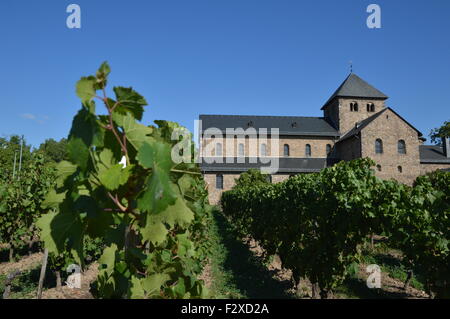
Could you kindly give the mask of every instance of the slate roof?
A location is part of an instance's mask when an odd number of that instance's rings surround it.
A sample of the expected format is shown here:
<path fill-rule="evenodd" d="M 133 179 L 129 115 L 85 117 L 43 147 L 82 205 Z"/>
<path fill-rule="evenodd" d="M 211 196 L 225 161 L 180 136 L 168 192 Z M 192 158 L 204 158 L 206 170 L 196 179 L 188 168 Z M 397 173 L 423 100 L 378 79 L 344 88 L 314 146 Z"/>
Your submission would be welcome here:
<path fill-rule="evenodd" d="M 439 146 L 425 145 L 420 145 L 419 148 L 420 158 L 420 162 L 423 163 L 446 163 L 450 164 L 450 158 L 447 158 L 444 153 L 443 148 Z"/>
<path fill-rule="evenodd" d="M 387 107 L 382 110 L 367 118 L 361 121 L 353 128 L 341 137 L 338 142 L 340 142 L 356 135 L 368 125 L 386 111 L 389 110 L 393 112 L 395 114 L 408 125 L 412 128 L 417 132 L 420 138 L 423 134 L 419 131 L 411 124 L 407 121 L 390 107 Z"/>
<path fill-rule="evenodd" d="M 279 128 L 279 135 L 287 135 L 322 136 L 339 136 L 338 132 L 324 117 L 309 117 L 287 116 L 267 116 L 245 115 L 200 115 L 199 118 L 202 122 L 201 132 L 203 133 L 207 128 L 217 128 L 225 134 L 226 128 L 241 128 L 245 130 L 253 126 L 258 132 L 260 128 L 267 128 L 267 133 L 269 134 L 271 128 Z"/>
<path fill-rule="evenodd" d="M 344 81 L 327 101 L 322 108 L 322 111 L 326 105 L 332 100 L 336 97 L 347 97 L 364 98 L 385 99 L 389 98 L 385 94 L 378 90 L 355 74 L 351 72 L 348 77 Z"/>
<path fill-rule="evenodd" d="M 336 161 L 335 159 L 319 158 L 304 158 L 280 157 L 279 160 L 279 173 L 289 173 L 312 172 L 318 172 L 325 167 L 333 165 Z M 200 164 L 200 168 L 202 172 L 242 172 L 252 168 L 255 169 L 259 169 L 262 167 L 269 167 L 271 163 L 262 163 L 259 158 L 256 159 L 256 163 L 252 163 L 249 157 L 245 158 L 244 157 L 245 163 L 237 163 L 237 159 L 233 158 L 234 163 L 226 163 L 225 159 L 223 159 L 223 163 L 208 163 L 207 160 L 211 160 L 213 158 L 203 158 Z"/>
<path fill-rule="evenodd" d="M 360 122 L 352 129 L 340 138 L 338 142 L 345 140 L 358 134 L 359 134 L 362 129 L 363 129 L 374 120 L 377 118 L 389 108 L 384 108 L 383 110 L 365 119 Z"/>

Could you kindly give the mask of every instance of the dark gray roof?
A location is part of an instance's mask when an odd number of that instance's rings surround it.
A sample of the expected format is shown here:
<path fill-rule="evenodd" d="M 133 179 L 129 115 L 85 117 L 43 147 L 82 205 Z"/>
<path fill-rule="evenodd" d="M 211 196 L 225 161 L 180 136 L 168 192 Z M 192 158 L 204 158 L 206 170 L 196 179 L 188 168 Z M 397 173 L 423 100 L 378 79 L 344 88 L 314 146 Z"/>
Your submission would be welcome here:
<path fill-rule="evenodd" d="M 389 98 L 383 93 L 366 82 L 355 74 L 351 73 L 338 88 L 323 106 L 322 109 L 332 100 L 336 97 L 346 97 L 365 98 L 384 99 Z"/>
<path fill-rule="evenodd" d="M 326 167 L 330 166 L 336 162 L 336 159 L 318 158 L 287 158 L 281 157 L 279 160 L 279 173 L 287 173 L 310 172 L 317 172 Z M 263 163 L 256 157 L 256 163 L 252 163 L 250 158 L 244 158 L 245 163 L 237 163 L 237 158 L 232 158 L 233 163 L 226 163 L 226 159 L 218 158 L 224 161 L 221 163 L 208 163 L 207 161 L 213 158 L 202 158 L 202 162 L 200 164 L 201 172 L 233 172 L 238 173 L 246 171 L 251 168 L 255 169 L 259 169 L 262 167 L 269 167 L 271 163 Z"/>
<path fill-rule="evenodd" d="M 341 137 L 338 142 L 345 140 L 356 135 L 368 125 L 382 114 L 387 110 L 391 111 L 395 114 L 408 125 L 412 128 L 417 132 L 420 138 L 423 134 L 419 131 L 411 124 L 407 121 L 390 107 L 385 108 L 379 112 L 357 123 L 357 125 Z"/>
<path fill-rule="evenodd" d="M 360 122 L 352 129 L 340 138 L 338 142 L 340 142 L 356 135 L 369 124 L 387 110 L 389 108 L 384 108 L 383 110 L 367 118 Z"/>
<path fill-rule="evenodd" d="M 199 118 L 202 122 L 201 132 L 203 133 L 207 128 L 216 128 L 220 130 L 225 134 L 226 128 L 241 128 L 245 130 L 248 129 L 250 125 L 258 131 L 261 128 L 267 128 L 267 133 L 270 134 L 270 128 L 279 128 L 279 135 L 292 135 L 323 136 L 339 136 L 337 131 L 324 117 L 306 117 L 284 116 L 266 116 L 244 115 L 200 115 Z"/>
<path fill-rule="evenodd" d="M 443 148 L 439 146 L 425 145 L 421 145 L 419 146 L 420 158 L 420 162 L 423 163 L 446 163 L 450 164 L 450 158 L 447 158 L 444 153 Z"/>

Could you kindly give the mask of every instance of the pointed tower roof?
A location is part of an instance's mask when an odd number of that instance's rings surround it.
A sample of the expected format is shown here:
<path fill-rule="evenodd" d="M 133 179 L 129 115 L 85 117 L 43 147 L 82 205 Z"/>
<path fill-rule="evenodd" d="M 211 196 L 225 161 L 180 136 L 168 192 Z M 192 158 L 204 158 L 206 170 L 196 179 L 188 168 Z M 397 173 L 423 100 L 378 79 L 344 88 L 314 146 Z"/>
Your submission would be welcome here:
<path fill-rule="evenodd" d="M 339 87 L 323 106 L 322 109 L 332 100 L 337 97 L 345 97 L 366 98 L 387 99 L 388 97 L 383 93 L 369 84 L 354 73 L 350 73 L 349 75 Z"/>

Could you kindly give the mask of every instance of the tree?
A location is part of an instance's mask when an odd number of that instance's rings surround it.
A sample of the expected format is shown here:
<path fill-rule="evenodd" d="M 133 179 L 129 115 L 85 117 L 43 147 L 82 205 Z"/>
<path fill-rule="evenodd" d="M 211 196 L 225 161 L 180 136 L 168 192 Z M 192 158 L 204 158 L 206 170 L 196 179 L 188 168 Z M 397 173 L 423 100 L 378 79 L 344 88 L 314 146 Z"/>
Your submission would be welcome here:
<path fill-rule="evenodd" d="M 445 121 L 443 125 L 441 127 L 431 130 L 430 135 L 431 141 L 436 144 L 442 141 L 442 139 L 450 137 L 450 121 Z"/>
<path fill-rule="evenodd" d="M 38 150 L 38 152 L 42 152 L 45 157 L 46 160 L 49 160 L 58 163 L 62 161 L 63 160 L 67 160 L 68 158 L 67 147 L 67 139 L 63 138 L 58 142 L 51 138 L 46 140 L 45 141 L 45 142 L 41 144 Z"/>

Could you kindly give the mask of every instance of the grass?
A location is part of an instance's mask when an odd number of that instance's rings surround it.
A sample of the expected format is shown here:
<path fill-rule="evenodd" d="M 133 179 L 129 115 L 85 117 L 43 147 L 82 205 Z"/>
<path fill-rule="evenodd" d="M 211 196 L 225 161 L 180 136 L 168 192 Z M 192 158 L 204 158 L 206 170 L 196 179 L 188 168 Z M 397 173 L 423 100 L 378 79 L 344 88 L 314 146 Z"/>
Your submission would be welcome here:
<path fill-rule="evenodd" d="M 210 257 L 212 282 L 211 291 L 213 297 L 222 299 L 227 298 L 260 298 L 264 299 L 273 298 L 288 298 L 293 297 L 286 293 L 287 289 L 291 286 L 291 282 L 282 282 L 273 278 L 275 272 L 268 270 L 262 258 L 256 257 L 242 241 L 238 239 L 237 233 L 230 224 L 218 210 L 214 214 L 214 224 L 211 230 L 213 244 L 212 253 Z"/>
<path fill-rule="evenodd" d="M 28 299 L 35 298 L 37 293 L 38 285 L 41 269 L 41 264 L 31 269 L 25 270 L 18 276 L 12 281 L 10 297 L 8 298 L 13 299 Z M 52 271 L 47 268 L 44 282 L 43 289 L 48 289 L 52 288 L 56 286 L 56 279 L 55 275 Z M 0 274 L 0 300 L 3 296 L 3 293 L 5 289 L 6 274 Z"/>
<path fill-rule="evenodd" d="M 381 246 L 375 247 L 374 251 L 365 250 L 363 261 L 368 264 L 376 264 L 380 266 L 382 272 L 386 273 L 392 278 L 405 282 L 407 278 L 409 268 L 405 264 L 399 256 L 398 258 L 399 252 L 389 248 L 383 245 L 379 245 Z M 413 268 L 413 272 L 414 274 L 410 282 L 410 286 L 416 289 L 421 290 L 425 289 L 424 281 L 425 281 L 419 270 L 417 268 Z"/>

